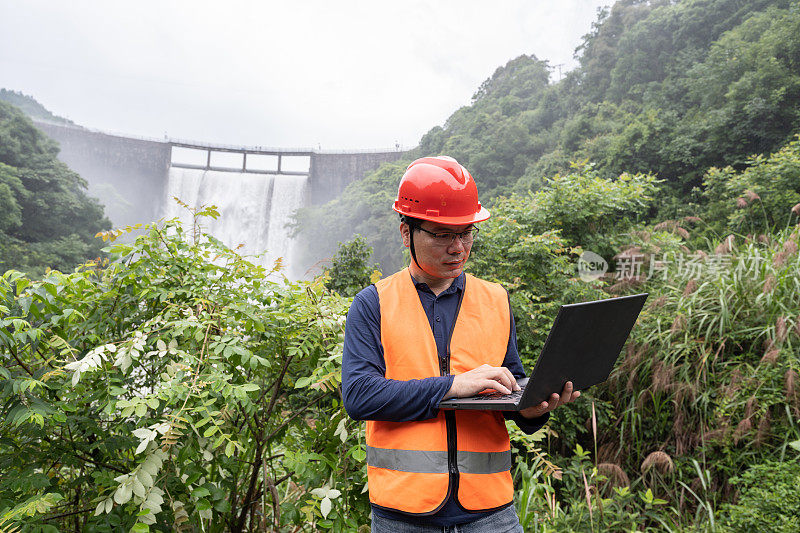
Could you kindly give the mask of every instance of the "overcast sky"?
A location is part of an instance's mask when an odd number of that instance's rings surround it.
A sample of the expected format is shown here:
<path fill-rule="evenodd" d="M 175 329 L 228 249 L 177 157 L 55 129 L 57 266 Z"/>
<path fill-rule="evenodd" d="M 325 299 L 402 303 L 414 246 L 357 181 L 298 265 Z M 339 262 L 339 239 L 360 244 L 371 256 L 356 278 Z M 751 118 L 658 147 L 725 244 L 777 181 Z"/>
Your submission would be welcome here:
<path fill-rule="evenodd" d="M 46 0 L 0 0 L 0 86 L 31 95 L 53 112 L 91 128 L 150 137 L 168 137 L 237 145 L 334 149 L 412 147 L 429 128 L 442 124 L 453 111 L 468 103 L 481 82 L 509 60 L 530 53 L 566 70 L 576 67 L 573 52 L 596 19 L 598 7 L 613 3 L 609 0 L 438 0 L 416 1 L 296 0 L 292 1 Z"/>

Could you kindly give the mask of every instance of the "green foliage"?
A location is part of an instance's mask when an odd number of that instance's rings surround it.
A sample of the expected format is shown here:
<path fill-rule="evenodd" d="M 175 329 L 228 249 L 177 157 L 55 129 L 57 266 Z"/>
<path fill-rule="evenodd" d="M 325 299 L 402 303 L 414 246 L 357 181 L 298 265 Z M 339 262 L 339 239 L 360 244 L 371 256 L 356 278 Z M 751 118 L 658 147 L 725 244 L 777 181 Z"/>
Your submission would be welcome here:
<path fill-rule="evenodd" d="M 382 164 L 376 171 L 367 175 L 363 180 L 350 184 L 339 197 L 322 206 L 312 206 L 299 209 L 294 216 L 293 233 L 305 247 L 305 263 L 315 257 L 333 256 L 336 251 L 336 243 L 347 241 L 357 234 L 364 235 L 367 245 L 375 250 L 374 256 L 383 271 L 398 269 L 402 262 L 401 246 L 391 245 L 399 242 L 399 218 L 391 208 L 396 196 L 399 182 L 410 160 Z"/>
<path fill-rule="evenodd" d="M 779 231 L 770 223 L 763 239 L 735 237 L 707 241 L 716 234 L 699 218 L 668 220 L 650 227 L 640 220 L 657 194 L 653 177 L 639 176 L 639 186 L 620 180 L 606 183 L 589 168 L 549 182 L 538 193 L 498 200 L 473 249 L 472 268 L 476 274 L 502 282 L 510 291 L 524 362 L 530 367 L 560 303 L 604 297 L 601 287 L 611 292 L 651 292 L 650 299 L 609 382 L 585 392 L 581 401 L 559 409 L 549 424 L 548 452 L 562 471 L 562 484 L 532 469 L 518 471 L 529 531 L 550 531 L 715 530 L 719 504 L 735 497 L 728 480 L 754 463 L 781 458 L 789 441 L 800 438 L 797 422 L 800 318 L 798 244 L 800 233 L 796 218 L 789 219 L 789 228 Z M 761 186 L 767 215 L 785 225 L 795 198 L 789 186 L 797 183 L 795 143 L 775 155 L 760 159 L 743 173 L 731 172 L 708 190 L 726 199 L 709 203 L 707 219 L 727 225 L 737 197 L 747 187 Z M 617 260 L 641 258 L 641 278 L 631 279 L 610 277 L 590 285 L 575 278 L 574 261 L 581 250 L 573 245 L 592 241 L 598 249 L 627 250 Z M 596 452 L 594 466 L 585 459 L 568 458 L 574 443 Z M 623 486 L 608 484 L 611 478 L 630 480 Z M 599 232 L 590 222 L 601 223 Z"/>
<path fill-rule="evenodd" d="M 611 247 L 609 236 L 622 234 L 630 230 L 636 222 L 644 216 L 654 201 L 658 181 L 651 175 L 632 175 L 625 173 L 614 179 L 603 179 L 594 166 L 573 165 L 573 172 L 545 180 L 541 190 L 529 195 L 529 204 L 533 207 L 529 216 L 521 216 L 530 223 L 529 230 L 534 233 L 543 233 L 550 229 L 558 229 L 567 243 L 602 254 L 610 251 Z M 499 205 L 517 204 L 523 201 L 518 195 L 507 200 L 501 199 Z"/>
<path fill-rule="evenodd" d="M 724 531 L 737 532 L 746 532 L 755 531 L 788 533 L 800 530 L 800 473 L 800 465 L 795 461 L 770 462 L 753 466 L 741 475 L 731 479 L 731 483 L 741 491 L 737 503 L 725 505 L 721 510 L 725 519 L 720 521 Z"/>
<path fill-rule="evenodd" d="M 88 263 L 70 275 L 53 271 L 37 282 L 12 270 L 0 278 L 0 399 L 5 414 L 0 424 L 0 516 L 16 525 L 51 525 L 81 531 L 166 530 L 242 531 L 303 524 L 316 529 L 354 529 L 366 519 L 363 435 L 344 413 L 337 394 L 346 301 L 315 284 L 280 284 L 272 280 L 276 273 L 254 265 L 198 229 L 198 217 L 219 215 L 213 207 L 195 213 L 195 227 L 187 231 L 175 221 L 150 226 L 131 244 L 111 244 L 109 263 Z M 64 498 L 56 510 L 39 503 L 40 499 Z M 111 241 L 121 232 L 102 234 Z"/>
<path fill-rule="evenodd" d="M 516 470 L 518 489 L 516 504 L 520 522 L 525 531 L 547 533 L 564 531 L 587 532 L 650 532 L 672 530 L 676 525 L 676 517 L 673 511 L 664 514 L 667 501 L 655 496 L 651 488 L 633 489 L 626 479 L 616 478 L 606 465 L 592 464 L 590 452 L 577 445 L 572 456 L 563 469 L 550 462 L 541 450 L 527 446 L 534 452 L 527 463 L 519 463 Z"/>
<path fill-rule="evenodd" d="M 647 531 L 796 530 L 797 462 L 786 460 L 800 436 L 800 270 L 798 214 L 800 139 L 778 149 L 798 131 L 798 57 L 800 13 L 797 2 L 717 0 L 647 1 L 624 0 L 603 11 L 580 49 L 581 68 L 550 84 L 546 62 L 524 55 L 499 68 L 476 92 L 473 102 L 430 131 L 410 157 L 448 153 L 470 168 L 493 217 L 483 224 L 469 263 L 470 272 L 508 288 L 524 363 L 530 370 L 560 304 L 632 291 L 651 294 L 612 377 L 555 413 L 547 428 L 530 438 L 511 430 L 516 455 L 517 509 L 527 531 Z M 367 521 L 363 426 L 347 418 L 337 397 L 346 300 L 316 283 L 277 284 L 274 273 L 254 266 L 212 238 L 173 223 L 152 227 L 132 244 L 110 246 L 111 263 L 89 263 L 70 275 L 52 272 L 37 281 L 11 270 L 0 281 L 0 400 L 6 414 L 0 424 L 0 527 L 52 524 L 84 531 L 148 530 L 353 530 Z M 386 272 L 401 265 L 397 215 L 389 208 L 408 160 L 382 166 L 327 205 L 306 208 L 297 215 L 295 231 L 317 253 L 335 255 L 334 243 L 365 235 L 340 247 L 329 276 L 328 286 L 346 295 L 367 282 L 369 247 Z M 52 164 L 54 149 L 11 110 L 0 133 L 0 231 L 51 235 L 40 220 L 26 219 L 30 189 Z M 645 276 L 581 281 L 574 262 L 585 249 L 600 253 L 618 267 L 638 256 Z M 52 265 L 52 248 L 16 237 L 0 241 L 1 261 L 22 257 L 20 264 Z M 59 239 L 78 250 L 82 237 L 57 234 Z M 87 229 L 91 223 L 62 222 L 62 227 Z M 652 220 L 656 206 L 672 219 Z M 212 208 L 196 215 L 217 216 Z"/>
<path fill-rule="evenodd" d="M 602 179 L 592 167 L 583 167 L 570 174 L 553 178 L 539 192 L 499 199 L 492 208 L 492 217 L 481 225 L 481 234 L 474 244 L 468 269 L 484 279 L 502 282 L 508 291 L 517 323 L 518 343 L 523 360 L 530 369 L 541 348 L 560 304 L 601 298 L 604 294 L 596 284 L 585 283 L 577 278 L 576 262 L 583 249 L 608 254 L 616 237 L 630 229 L 635 218 L 647 210 L 655 192 L 656 182 L 652 176 L 622 175 L 616 180 Z"/>
<path fill-rule="evenodd" d="M 372 253 L 372 248 L 367 245 L 365 239 L 360 235 L 356 235 L 351 241 L 339 244 L 339 248 L 333 259 L 331 268 L 326 270 L 327 279 L 325 283 L 326 288 L 347 297 L 355 296 L 359 291 L 374 281 L 374 279 L 380 277 L 380 272 L 377 271 L 377 264 L 371 265 L 367 263 Z"/>
<path fill-rule="evenodd" d="M 94 234 L 110 228 L 110 222 L 104 217 L 102 205 L 86 195 L 86 183 L 56 158 L 58 147 L 34 127 L 30 120 L 13 106 L 0 101 L 0 271 L 12 268 L 23 270 L 33 274 L 42 274 L 47 267 L 67 271 L 84 261 L 99 256 L 101 244 Z"/>
<path fill-rule="evenodd" d="M 733 233 L 756 235 L 778 231 L 800 220 L 800 196 L 800 136 L 770 156 L 755 156 L 748 163 L 748 167 L 739 173 L 729 166 L 723 169 L 711 168 L 703 179 L 704 190 L 703 195 L 707 202 L 703 210 L 703 218 L 717 236 Z"/>

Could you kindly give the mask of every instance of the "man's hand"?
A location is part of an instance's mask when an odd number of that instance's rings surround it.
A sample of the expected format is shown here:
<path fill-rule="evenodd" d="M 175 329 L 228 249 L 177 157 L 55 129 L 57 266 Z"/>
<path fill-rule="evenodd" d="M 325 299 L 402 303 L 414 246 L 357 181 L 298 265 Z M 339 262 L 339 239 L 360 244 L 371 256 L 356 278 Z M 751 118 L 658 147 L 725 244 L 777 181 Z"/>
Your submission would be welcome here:
<path fill-rule="evenodd" d="M 451 387 L 443 399 L 469 397 L 488 389 L 493 389 L 502 394 L 507 394 L 520 389 L 512 373 L 505 367 L 493 367 L 486 364 L 469 371 L 455 376 Z"/>
<path fill-rule="evenodd" d="M 540 404 L 520 411 L 521 415 L 526 418 L 537 418 L 553 410 L 559 406 L 572 402 L 580 396 L 580 391 L 573 391 L 573 383 L 569 380 L 564 386 L 561 395 L 554 393 L 550 396 L 549 401 L 544 401 Z"/>

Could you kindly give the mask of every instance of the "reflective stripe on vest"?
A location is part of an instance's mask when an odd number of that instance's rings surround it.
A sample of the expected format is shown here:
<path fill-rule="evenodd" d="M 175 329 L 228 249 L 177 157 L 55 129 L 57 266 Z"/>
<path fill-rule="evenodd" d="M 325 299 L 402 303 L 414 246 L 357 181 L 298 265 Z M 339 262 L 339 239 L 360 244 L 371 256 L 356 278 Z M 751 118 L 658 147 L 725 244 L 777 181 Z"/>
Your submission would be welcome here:
<path fill-rule="evenodd" d="M 406 450 L 375 448 L 367 446 L 367 464 L 374 467 L 414 473 L 448 473 L 448 451 L 434 451 Z M 457 451 L 457 458 L 458 469 L 460 473 L 475 474 L 491 474 L 511 470 L 511 451 L 500 452 L 479 452 Z"/>
<path fill-rule="evenodd" d="M 496 411 L 456 411 L 453 417 L 456 436 L 455 465 L 448 465 L 447 424 L 443 410 L 435 418 L 411 422 L 368 421 L 366 436 L 370 501 L 377 506 L 409 514 L 425 515 L 435 513 L 455 489 L 460 506 L 472 511 L 500 508 L 513 502 L 510 443 L 502 414 Z M 433 333 L 408 269 L 377 282 L 381 319 L 381 338 L 386 366 L 385 378 L 404 381 L 439 376 L 441 369 Z M 502 287 L 467 275 L 461 304 L 450 340 L 450 374 L 460 374 L 484 364 L 502 366 L 510 335 L 510 311 L 506 292 Z"/>

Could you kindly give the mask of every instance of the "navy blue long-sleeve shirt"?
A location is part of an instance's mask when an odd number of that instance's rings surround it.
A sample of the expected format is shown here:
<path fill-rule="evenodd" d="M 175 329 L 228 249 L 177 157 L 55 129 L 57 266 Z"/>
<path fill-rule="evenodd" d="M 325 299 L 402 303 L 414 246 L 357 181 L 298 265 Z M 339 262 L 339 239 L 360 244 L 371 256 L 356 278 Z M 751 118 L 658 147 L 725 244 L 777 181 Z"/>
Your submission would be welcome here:
<path fill-rule="evenodd" d="M 357 293 L 349 310 L 346 325 L 342 372 L 342 386 L 344 405 L 349 415 L 356 420 L 376 420 L 399 421 L 426 420 L 437 416 L 439 403 L 452 386 L 453 376 L 437 376 L 418 380 L 398 381 L 384 378 L 386 369 L 380 333 L 380 306 L 376 288 L 372 285 Z M 456 318 L 460 296 L 464 288 L 465 277 L 462 273 L 449 288 L 436 296 L 425 283 L 414 282 L 433 333 L 439 357 L 445 358 L 448 337 Z M 373 513 L 391 519 L 422 523 L 444 527 L 473 521 L 487 514 L 465 511 L 452 494 L 443 507 L 434 515 L 418 518 L 373 507 Z M 518 379 L 526 376 L 518 354 L 514 319 L 511 313 L 509 342 L 503 365 Z M 516 412 L 503 414 L 514 421 L 525 433 L 534 433 L 548 420 L 549 413 L 537 419 L 526 419 Z"/>

